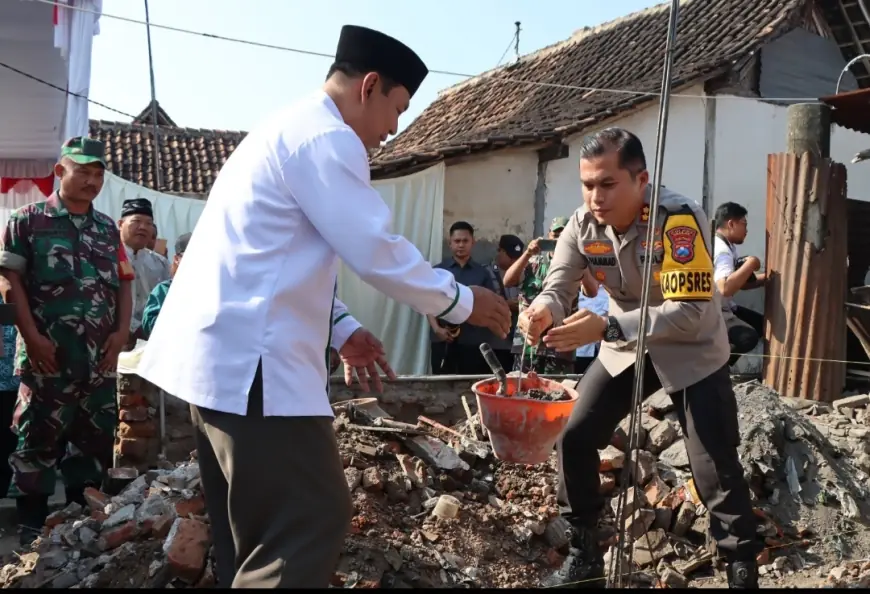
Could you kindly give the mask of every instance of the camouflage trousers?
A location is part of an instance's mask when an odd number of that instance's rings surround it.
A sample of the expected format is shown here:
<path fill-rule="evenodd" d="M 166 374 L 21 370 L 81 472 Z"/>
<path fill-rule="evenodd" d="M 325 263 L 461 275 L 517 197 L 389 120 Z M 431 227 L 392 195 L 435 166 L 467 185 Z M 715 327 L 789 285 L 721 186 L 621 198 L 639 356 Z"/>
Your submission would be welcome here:
<path fill-rule="evenodd" d="M 527 355 L 521 362 L 522 354 L 515 354 L 514 366 L 514 370 L 520 369 L 522 364 L 522 373 L 528 373 L 532 371 L 540 375 L 551 375 L 574 374 L 574 361 L 572 360 L 545 356 L 537 357 Z"/>
<path fill-rule="evenodd" d="M 117 385 L 115 378 L 98 377 L 84 380 L 27 375 L 21 378 L 12 427 L 18 438 L 16 450 L 8 457 L 14 476 L 7 496 L 14 497 L 31 494 L 50 495 L 54 493 L 57 479 L 56 470 L 60 470 L 66 487 L 76 489 L 89 485 L 100 486 L 107 470 L 111 467 L 115 433 L 118 415 L 116 396 Z"/>

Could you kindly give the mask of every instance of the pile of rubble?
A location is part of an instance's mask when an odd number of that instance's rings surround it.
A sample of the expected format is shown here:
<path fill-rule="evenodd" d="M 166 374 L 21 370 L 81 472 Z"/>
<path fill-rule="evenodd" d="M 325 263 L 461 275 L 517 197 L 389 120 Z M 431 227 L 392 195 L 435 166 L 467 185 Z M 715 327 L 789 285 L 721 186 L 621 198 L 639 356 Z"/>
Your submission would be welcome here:
<path fill-rule="evenodd" d="M 568 546 L 566 527 L 557 510 L 555 456 L 546 464 L 529 467 L 497 461 L 468 401 L 464 403 L 468 419 L 450 428 L 422 415 L 413 423 L 400 422 L 383 411 L 374 398 L 335 404 L 335 428 L 355 509 L 352 523 L 332 587 L 533 587 L 562 563 Z M 846 398 L 833 407 L 783 399 L 754 381 L 737 387 L 741 437 L 740 456 L 752 491 L 759 535 L 768 546 L 759 557 L 764 585 L 870 584 L 870 565 L 850 564 L 846 561 L 870 556 L 870 538 L 863 525 L 868 501 L 870 396 Z M 44 536 L 29 551 L 0 570 L 3 587 L 208 587 L 214 584 L 214 562 L 196 462 L 192 460 L 176 467 L 147 471 L 113 497 L 90 489 L 86 511 L 73 504 L 49 517 Z M 628 419 L 615 432 L 610 445 L 600 451 L 600 489 L 610 500 L 600 520 L 599 542 L 609 561 L 616 553 L 617 534 L 626 533 L 638 585 L 666 587 L 724 585 L 714 545 L 708 537 L 709 515 L 696 494 L 676 413 L 668 396 L 659 393 L 647 400 L 641 422 L 641 443 L 636 458 L 626 453 Z M 616 495 L 636 459 L 639 490 L 627 494 L 622 518 L 616 518 Z"/>
<path fill-rule="evenodd" d="M 48 517 L 43 535 L 32 544 L 29 551 L 16 555 L 16 560 L 0 569 L 0 585 L 5 588 L 152 588 L 190 586 L 209 587 L 214 585 L 214 570 L 210 544 L 210 532 L 201 490 L 198 463 L 190 461 L 173 468 L 149 471 L 137 477 L 113 497 L 93 488 L 86 489 L 87 508 L 71 503 Z"/>

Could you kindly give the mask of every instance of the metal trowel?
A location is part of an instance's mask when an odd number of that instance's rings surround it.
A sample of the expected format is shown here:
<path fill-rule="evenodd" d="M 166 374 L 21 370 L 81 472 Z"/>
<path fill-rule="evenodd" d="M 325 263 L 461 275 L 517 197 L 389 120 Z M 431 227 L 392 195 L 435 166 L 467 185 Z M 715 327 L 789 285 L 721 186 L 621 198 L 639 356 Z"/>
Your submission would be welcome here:
<path fill-rule="evenodd" d="M 497 395 L 507 395 L 507 375 L 496 355 L 494 351 L 488 343 L 481 343 L 479 348 L 486 362 L 494 374 L 499 384 Z"/>

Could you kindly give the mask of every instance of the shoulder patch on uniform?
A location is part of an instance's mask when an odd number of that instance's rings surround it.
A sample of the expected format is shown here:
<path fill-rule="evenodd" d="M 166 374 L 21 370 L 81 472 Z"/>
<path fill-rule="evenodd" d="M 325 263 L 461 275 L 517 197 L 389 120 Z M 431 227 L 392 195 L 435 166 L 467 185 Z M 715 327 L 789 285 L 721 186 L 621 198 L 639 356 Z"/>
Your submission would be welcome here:
<path fill-rule="evenodd" d="M 668 214 L 663 231 L 664 256 L 661 271 L 661 288 L 664 299 L 672 300 L 711 300 L 713 292 L 713 263 L 698 222 L 690 208 Z"/>

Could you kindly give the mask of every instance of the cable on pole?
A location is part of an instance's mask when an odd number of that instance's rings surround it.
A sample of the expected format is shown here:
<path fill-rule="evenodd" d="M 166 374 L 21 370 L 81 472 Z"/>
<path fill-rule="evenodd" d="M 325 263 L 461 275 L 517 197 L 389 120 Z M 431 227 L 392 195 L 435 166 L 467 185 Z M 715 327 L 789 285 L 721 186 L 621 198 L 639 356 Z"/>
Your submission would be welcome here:
<path fill-rule="evenodd" d="M 629 452 L 631 469 L 626 482 L 633 486 L 634 500 L 639 501 L 637 480 L 639 465 L 639 440 L 641 409 L 644 396 L 644 379 L 649 301 L 656 224 L 661 187 L 671 92 L 671 72 L 679 9 L 679 0 L 672 0 L 669 17 L 658 119 L 658 127 L 652 186 L 652 194 L 649 206 L 652 219 L 647 229 L 640 304 L 640 331 L 637 342 L 633 395 L 629 431 Z M 617 544 L 611 559 L 611 570 L 608 576 L 607 587 L 630 587 L 633 564 L 633 546 L 626 547 L 625 523 L 623 517 L 628 490 L 624 488 L 618 497 L 617 506 Z M 647 543 L 649 547 L 649 537 L 647 532 Z M 627 547 L 627 555 L 622 554 Z"/>

